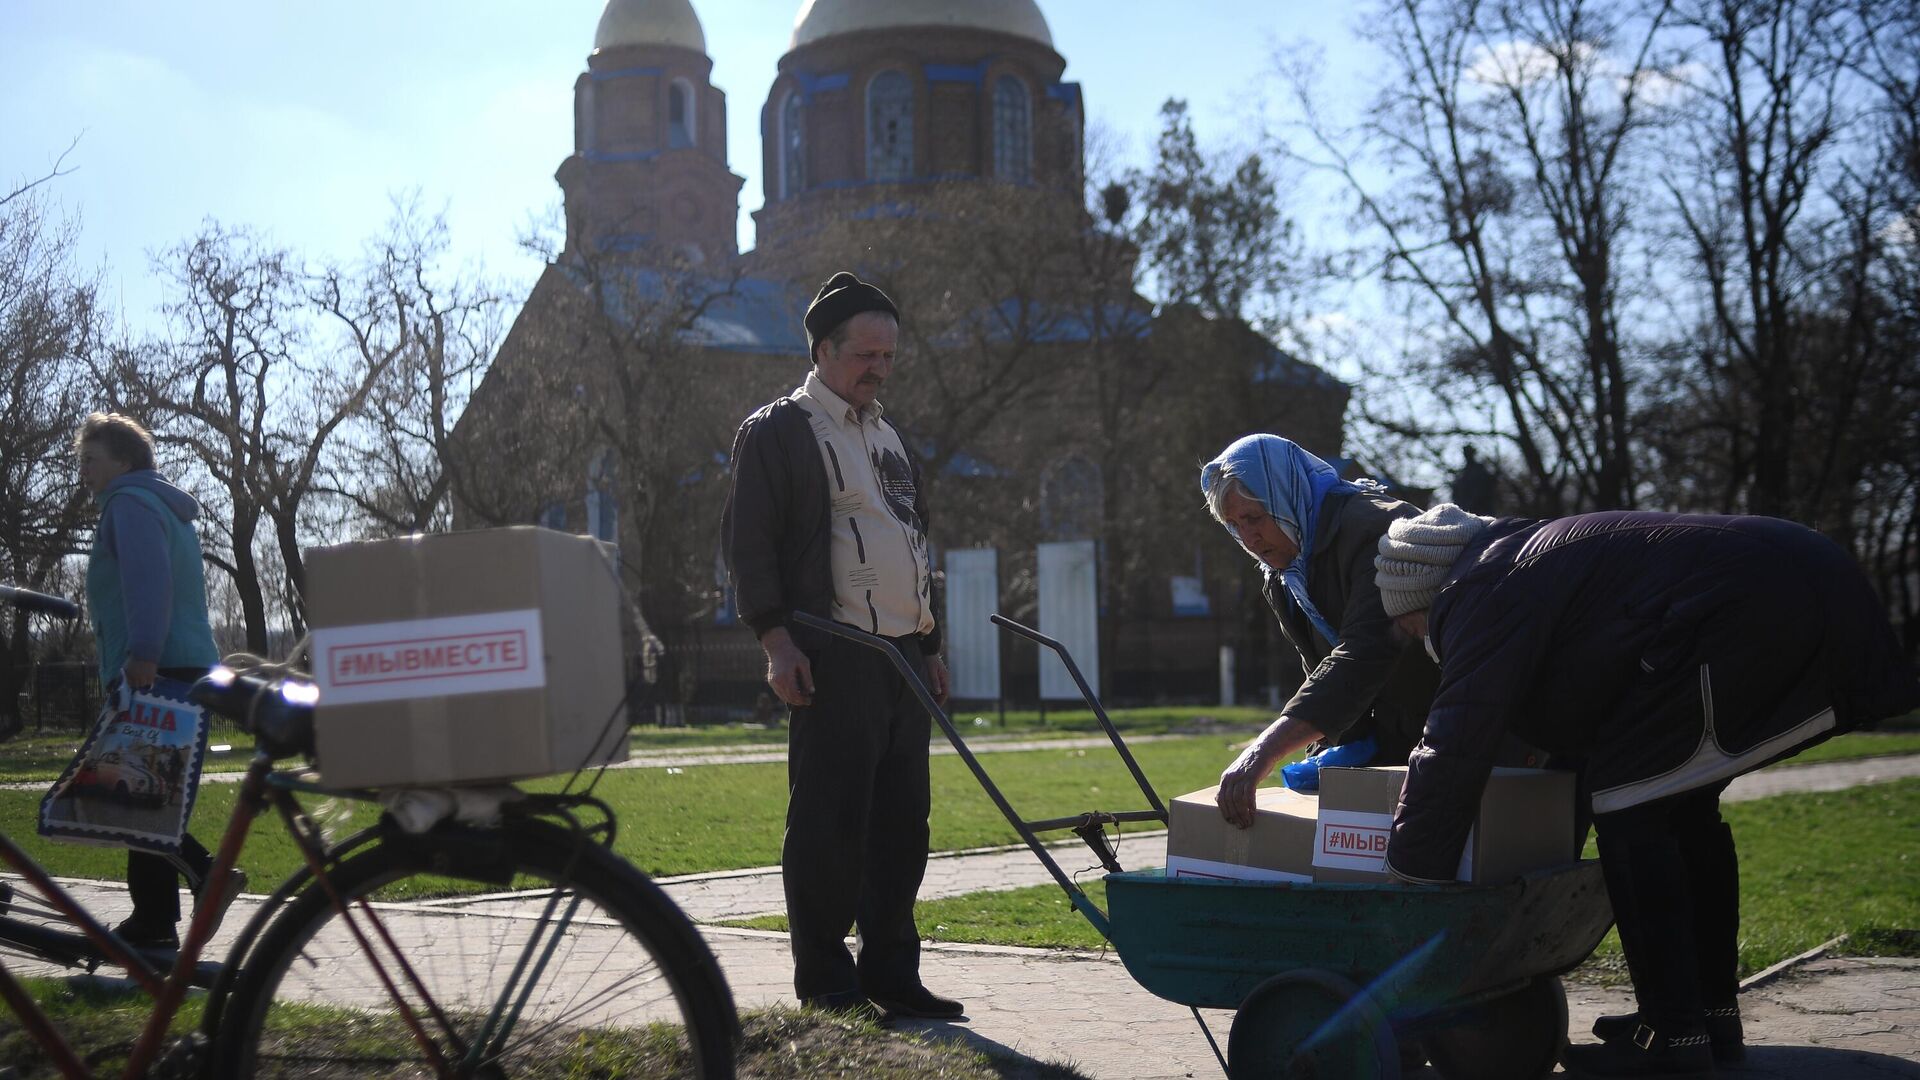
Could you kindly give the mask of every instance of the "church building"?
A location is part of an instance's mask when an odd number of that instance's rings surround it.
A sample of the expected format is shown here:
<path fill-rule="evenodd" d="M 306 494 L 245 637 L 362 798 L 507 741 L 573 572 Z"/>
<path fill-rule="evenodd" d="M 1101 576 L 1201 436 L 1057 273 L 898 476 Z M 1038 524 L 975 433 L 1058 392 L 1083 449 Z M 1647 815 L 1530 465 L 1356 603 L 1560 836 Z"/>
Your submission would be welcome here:
<path fill-rule="evenodd" d="M 759 668 L 749 635 L 734 627 L 718 562 L 718 524 L 733 430 L 750 411 L 799 385 L 810 365 L 800 316 L 820 280 L 848 268 L 886 288 L 902 309 L 902 355 L 882 400 L 927 469 L 934 549 L 998 548 L 1006 611 L 1032 610 L 1032 546 L 1044 540 L 1091 539 L 1100 544 L 1103 618 L 1167 628 L 1144 648 L 1117 636 L 1108 668 L 1150 678 L 1155 657 L 1214 652 L 1223 636 L 1244 636 L 1252 572 L 1199 502 L 1197 465 L 1245 431 L 1277 430 L 1330 459 L 1339 456 L 1348 387 L 1240 323 L 1155 306 L 1137 292 L 1137 252 L 1118 223 L 1091 212 L 1084 162 L 1085 103 L 1036 0 L 801 0 L 788 46 L 757 105 L 762 175 L 752 251 L 740 251 L 735 232 L 744 180 L 727 161 L 728 96 L 713 84 L 708 38 L 690 0 L 609 0 L 573 90 L 574 149 L 555 174 L 564 197 L 564 230 L 460 424 L 456 520 L 462 527 L 532 521 L 616 541 L 652 630 L 669 640 L 726 641 Z"/>

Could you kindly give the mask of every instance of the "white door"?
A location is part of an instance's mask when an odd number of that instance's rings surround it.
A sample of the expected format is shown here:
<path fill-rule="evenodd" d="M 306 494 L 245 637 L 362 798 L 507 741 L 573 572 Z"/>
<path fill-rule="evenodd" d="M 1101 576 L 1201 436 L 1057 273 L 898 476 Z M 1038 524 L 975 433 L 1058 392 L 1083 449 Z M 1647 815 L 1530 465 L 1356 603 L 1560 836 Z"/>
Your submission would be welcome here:
<path fill-rule="evenodd" d="M 1037 551 L 1040 632 L 1059 641 L 1072 657 L 1091 690 L 1098 692 L 1099 682 L 1096 552 L 1094 540 L 1082 540 L 1039 544 Z M 1082 700 L 1082 695 L 1062 662 L 1051 650 L 1042 648 L 1040 660 L 1040 696 L 1046 700 Z"/>
<path fill-rule="evenodd" d="M 1000 632 L 987 618 L 998 609 L 997 550 L 990 548 L 949 550 L 945 554 L 945 620 L 942 627 L 952 682 L 951 697 L 958 699 L 998 699 L 1001 693 Z"/>

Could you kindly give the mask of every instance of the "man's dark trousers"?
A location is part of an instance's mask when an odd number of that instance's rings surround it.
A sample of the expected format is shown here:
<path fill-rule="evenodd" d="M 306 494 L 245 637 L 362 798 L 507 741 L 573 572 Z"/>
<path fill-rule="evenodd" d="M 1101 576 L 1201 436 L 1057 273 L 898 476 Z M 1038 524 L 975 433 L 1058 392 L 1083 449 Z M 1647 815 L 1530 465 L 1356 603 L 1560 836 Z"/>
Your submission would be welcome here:
<path fill-rule="evenodd" d="M 803 1000 L 857 989 L 870 995 L 895 994 L 918 987 L 919 938 L 912 909 L 926 866 L 929 810 L 928 752 L 931 718 L 908 684 L 881 652 L 836 637 L 809 656 L 815 687 L 811 705 L 790 711 L 789 756 L 790 797 L 782 865 L 795 967 L 795 993 Z M 925 660 L 916 637 L 892 639 L 920 678 L 926 678 Z M 856 924 L 860 933 L 858 961 L 847 950 L 844 937 Z"/>

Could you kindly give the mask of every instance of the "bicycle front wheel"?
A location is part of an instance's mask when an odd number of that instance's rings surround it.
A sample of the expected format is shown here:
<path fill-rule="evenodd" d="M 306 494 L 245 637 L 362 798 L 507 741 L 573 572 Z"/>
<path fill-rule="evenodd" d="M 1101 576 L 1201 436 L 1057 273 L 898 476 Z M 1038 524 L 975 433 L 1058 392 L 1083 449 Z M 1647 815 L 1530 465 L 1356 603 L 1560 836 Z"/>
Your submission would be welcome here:
<path fill-rule="evenodd" d="M 316 881 L 291 900 L 246 956 L 215 1038 L 216 1075 L 229 1077 L 637 1075 L 731 1079 L 738 1020 L 720 968 L 690 922 L 647 877 L 608 850 L 548 821 L 510 818 L 500 829 L 442 828 L 419 838 L 396 835 L 340 864 L 326 879 L 352 912 L 352 924 L 341 918 L 322 883 Z M 432 887 L 422 876 L 516 886 L 477 903 L 404 900 Z"/>

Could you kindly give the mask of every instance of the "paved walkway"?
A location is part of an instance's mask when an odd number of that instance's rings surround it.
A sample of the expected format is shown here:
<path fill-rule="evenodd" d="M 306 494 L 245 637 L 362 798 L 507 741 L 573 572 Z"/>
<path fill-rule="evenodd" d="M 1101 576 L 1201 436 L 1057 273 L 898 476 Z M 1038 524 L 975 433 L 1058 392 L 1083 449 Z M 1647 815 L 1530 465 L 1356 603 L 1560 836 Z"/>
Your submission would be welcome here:
<path fill-rule="evenodd" d="M 783 913 L 784 897 L 779 867 L 763 867 L 658 879 L 675 901 L 696 921 L 705 922 Z M 1781 766 L 1737 778 L 1723 797 L 1727 801 L 1742 801 L 1795 792 L 1829 791 L 1920 776 L 1920 755 Z M 981 851 L 940 854 L 930 859 L 920 895 L 922 900 L 980 891 L 1050 884 L 1052 879 L 1036 857 L 1023 845 Z M 1165 865 L 1165 831 L 1123 832 L 1116 852 L 1122 866 L 1131 869 Z M 1093 881 L 1099 877 L 1096 858 L 1079 840 L 1070 840 L 1050 845 L 1062 868 L 1070 877 Z M 497 906 L 519 903 L 517 896 L 505 895 L 476 902 Z"/>
<path fill-rule="evenodd" d="M 901 1021 L 899 1029 L 964 1040 L 984 1050 L 1013 1052 L 1040 1061 L 1070 1063 L 1095 1080 L 1154 1080 L 1221 1075 L 1212 1052 L 1187 1008 L 1156 998 L 1140 988 L 1112 954 L 958 945 L 928 945 L 922 965 L 932 985 L 969 1003 L 969 1017 L 957 1022 Z M 1752 1050 L 1748 1068 L 1724 1075 L 1860 1080 L 1920 1076 L 1920 960 L 1823 959 L 1792 966 L 1785 974 L 1742 993 L 1742 1006 Z M 740 1010 L 792 1003 L 790 959 L 784 935 L 711 927 L 703 931 L 725 971 Z M 1576 984 L 1568 986 L 1570 1034 L 1583 1042 L 1595 1015 L 1631 1010 L 1630 994 L 1623 989 Z M 461 916 L 458 905 L 389 915 L 386 922 L 404 946 L 443 939 L 450 933 L 441 923 Z M 81 882 L 75 887 L 88 904 L 113 921 L 128 909 L 123 885 Z M 240 900 L 212 951 L 216 957 L 259 897 Z M 1227 1012 L 1202 1013 L 1223 1046 L 1232 1020 Z M 57 974 L 25 964 L 24 974 Z"/>
<path fill-rule="evenodd" d="M 1220 1075 L 1212 1053 L 1188 1010 L 1142 991 L 1112 954 L 959 945 L 927 945 L 924 968 L 931 986 L 969 1002 L 969 1018 L 955 1023 L 912 1022 L 901 1027 L 964 1039 L 984 1049 L 1010 1051 L 1040 1060 L 1071 1063 L 1096 1080 L 1146 1080 Z M 1920 1077 L 1920 960 L 1822 959 L 1802 963 L 1742 994 L 1753 1053 L 1744 1074 L 1759 1077 Z M 710 926 L 702 929 L 723 966 L 740 1009 L 792 1002 L 790 957 L 784 935 Z M 699 921 L 777 911 L 783 906 L 776 867 L 666 879 L 660 884 Z M 1791 792 L 1829 790 L 1920 775 L 1920 755 L 1775 768 L 1737 781 L 1726 797 L 1738 801 Z M 930 861 L 923 898 L 1047 882 L 1045 871 L 1024 847 L 948 855 Z M 403 940 L 435 940 L 435 921 L 478 910 L 506 919 L 523 914 L 524 897 L 506 894 L 425 904 L 392 923 Z M 1626 990 L 1577 984 L 1569 986 L 1570 1033 L 1582 1041 L 1595 1015 L 1632 1009 Z M 1128 833 L 1119 848 L 1123 866 L 1153 866 L 1164 861 L 1164 833 Z M 111 924 L 128 909 L 123 885 L 88 881 L 75 888 Z M 1093 863 L 1092 856 L 1076 843 L 1057 849 L 1069 874 Z M 1206 1013 L 1208 1021 L 1223 1046 L 1231 1019 L 1227 1013 Z M 229 916 L 228 929 L 237 928 L 258 897 L 244 897 Z M 212 952 L 221 955 L 225 931 Z"/>

